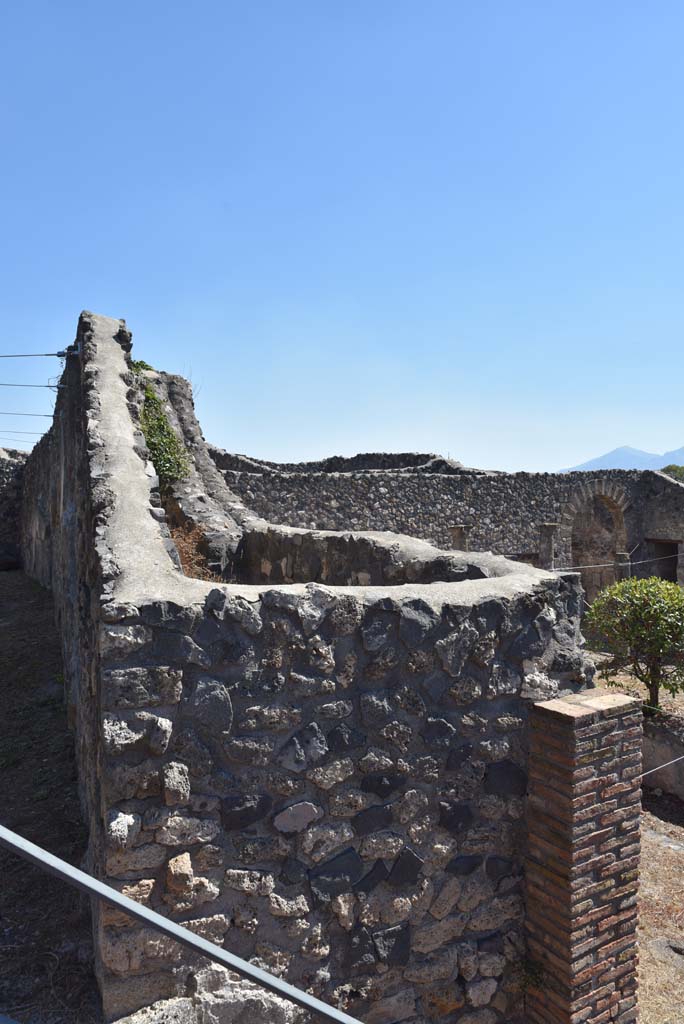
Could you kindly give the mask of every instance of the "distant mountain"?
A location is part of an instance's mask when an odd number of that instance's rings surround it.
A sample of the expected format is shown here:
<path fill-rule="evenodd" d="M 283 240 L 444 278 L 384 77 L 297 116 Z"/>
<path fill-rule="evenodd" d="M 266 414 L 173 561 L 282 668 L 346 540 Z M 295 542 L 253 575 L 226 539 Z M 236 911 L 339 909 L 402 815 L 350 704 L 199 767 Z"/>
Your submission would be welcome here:
<path fill-rule="evenodd" d="M 561 471 L 565 472 L 616 469 L 657 470 L 671 464 L 684 465 L 684 447 L 667 452 L 661 455 L 644 451 L 627 446 L 623 446 L 615 449 L 605 454 L 581 464 Z"/>

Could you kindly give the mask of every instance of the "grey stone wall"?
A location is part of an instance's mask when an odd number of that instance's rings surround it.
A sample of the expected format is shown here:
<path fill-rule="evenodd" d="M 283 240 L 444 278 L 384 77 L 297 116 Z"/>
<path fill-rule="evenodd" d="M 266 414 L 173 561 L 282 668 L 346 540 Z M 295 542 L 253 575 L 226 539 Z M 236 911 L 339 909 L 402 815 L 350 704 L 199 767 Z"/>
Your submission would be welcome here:
<path fill-rule="evenodd" d="M 635 563 L 658 556 L 652 541 L 676 543 L 684 540 L 684 487 L 661 473 L 617 470 L 599 473 L 545 474 L 411 471 L 283 472 L 263 464 L 257 469 L 223 469 L 229 488 L 264 519 L 293 526 L 326 529 L 393 530 L 426 540 L 441 548 L 452 547 L 451 526 L 465 524 L 470 550 L 487 550 L 543 565 L 542 529 L 546 523 L 558 524 L 553 540 L 556 566 L 569 566 L 596 561 L 596 551 L 573 542 L 573 520 L 590 517 L 589 534 L 594 530 L 595 500 L 604 504 L 608 518 L 614 521 L 612 551 L 630 551 Z M 668 567 L 664 560 L 633 566 L 636 575 L 666 574 Z M 231 461 L 213 449 L 217 465 L 224 466 Z M 585 586 L 592 586 L 594 580 L 585 573 Z"/>
<path fill-rule="evenodd" d="M 20 518 L 21 488 L 24 465 L 27 457 L 25 453 L 17 450 L 0 448 L 0 570 L 18 568 L 20 564 Z"/>
<path fill-rule="evenodd" d="M 84 313 L 79 324 L 79 353 L 70 350 L 53 428 L 28 461 L 23 512 L 26 569 L 53 589 L 62 631 L 68 689 L 77 736 L 83 797 L 90 825 L 89 868 L 111 885 L 371 1023 L 511 1024 L 521 1010 L 523 958 L 522 866 L 526 843 L 527 713 L 528 702 L 583 688 L 592 678 L 580 649 L 578 576 L 553 574 L 500 558 L 438 551 L 423 542 L 393 535 L 315 532 L 271 527 L 214 482 L 203 508 L 202 475 L 210 472 L 191 408 L 161 380 L 170 417 L 189 448 L 194 470 L 170 497 L 183 516 L 214 531 L 213 542 L 242 582 L 215 584 L 182 576 L 137 421 L 140 388 L 126 362 L 130 336 L 121 322 Z M 185 951 L 104 907 L 94 909 L 99 971 L 106 1016 L 113 1020 L 162 999 L 192 997 L 198 1023 L 216 985 Z M 281 1007 L 271 1019 L 296 1020 Z M 255 999 L 242 987 L 245 1013 Z"/>

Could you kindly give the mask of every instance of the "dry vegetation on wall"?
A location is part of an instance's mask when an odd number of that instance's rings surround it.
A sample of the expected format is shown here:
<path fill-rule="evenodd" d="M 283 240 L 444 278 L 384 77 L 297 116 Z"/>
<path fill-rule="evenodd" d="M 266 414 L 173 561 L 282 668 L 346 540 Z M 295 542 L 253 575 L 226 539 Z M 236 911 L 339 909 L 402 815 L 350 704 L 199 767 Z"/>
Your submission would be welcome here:
<path fill-rule="evenodd" d="M 184 574 L 193 578 L 215 582 L 226 582 L 208 567 L 207 559 L 202 550 L 205 539 L 204 534 L 199 526 L 186 522 L 181 525 L 175 525 L 170 519 L 169 526 L 171 536 L 178 552 Z"/>

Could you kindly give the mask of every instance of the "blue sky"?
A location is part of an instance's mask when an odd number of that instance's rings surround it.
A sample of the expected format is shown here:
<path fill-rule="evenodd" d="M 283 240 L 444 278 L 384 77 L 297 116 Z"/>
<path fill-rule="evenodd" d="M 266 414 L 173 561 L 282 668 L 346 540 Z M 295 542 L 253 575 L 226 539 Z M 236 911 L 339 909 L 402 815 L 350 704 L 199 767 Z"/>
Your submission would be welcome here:
<path fill-rule="evenodd" d="M 137 355 L 158 367 L 191 376 L 205 436 L 230 450 L 283 461 L 370 450 L 435 450 L 476 466 L 556 470 L 624 443 L 659 451 L 684 445 L 681 417 L 684 247 L 683 6 L 676 2 L 449 2 L 386 0 L 173 3 L 32 3 L 5 5 L 0 16 L 2 160 L 0 164 L 2 351 L 51 351 L 70 342 L 82 307 L 128 319 Z M 0 381 L 42 382 L 58 370 L 55 361 L 0 361 Z M 48 411 L 51 392 L 0 388 L 0 409 Z M 0 416 L 0 437 L 48 423 Z"/>

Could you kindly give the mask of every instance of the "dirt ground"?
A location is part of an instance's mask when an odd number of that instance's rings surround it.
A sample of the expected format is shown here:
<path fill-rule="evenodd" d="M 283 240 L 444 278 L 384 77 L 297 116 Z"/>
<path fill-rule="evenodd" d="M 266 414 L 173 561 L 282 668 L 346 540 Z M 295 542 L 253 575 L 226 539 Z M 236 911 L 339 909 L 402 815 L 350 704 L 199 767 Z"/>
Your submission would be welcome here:
<path fill-rule="evenodd" d="M 645 791 L 642 828 L 641 894 L 640 899 L 640 1024 L 680 1024 L 684 1018 L 683 998 L 684 994 L 684 803 L 666 795 L 659 797 Z"/>
<path fill-rule="evenodd" d="M 78 867 L 87 843 L 78 801 L 73 741 L 67 729 L 62 694 L 61 657 L 49 593 L 19 572 L 0 572 L 0 822 Z M 22 1024 L 99 1024 L 102 1019 L 92 965 L 89 904 L 74 889 L 0 848 L 0 1010 Z"/>

